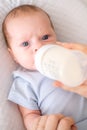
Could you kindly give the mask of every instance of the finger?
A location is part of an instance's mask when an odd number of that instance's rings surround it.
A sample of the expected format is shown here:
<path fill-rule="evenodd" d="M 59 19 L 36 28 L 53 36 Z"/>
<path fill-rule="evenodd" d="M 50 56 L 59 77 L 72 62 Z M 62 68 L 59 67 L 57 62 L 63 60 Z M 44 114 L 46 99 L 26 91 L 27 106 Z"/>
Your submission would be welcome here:
<path fill-rule="evenodd" d="M 77 128 L 74 124 L 71 128 L 71 130 L 77 130 Z"/>
<path fill-rule="evenodd" d="M 38 126 L 38 122 L 39 123 L 41 117 L 37 117 L 39 118 L 34 119 L 34 121 L 32 125 L 32 130 L 37 130 Z"/>
<path fill-rule="evenodd" d="M 57 41 L 56 44 L 58 45 L 62 45 L 62 42 Z"/>
<path fill-rule="evenodd" d="M 62 44 L 65 48 L 66 47 L 73 49 L 77 49 L 80 50 L 84 47 L 80 44 L 76 43 L 64 43 Z"/>
<path fill-rule="evenodd" d="M 74 120 L 72 118 L 66 117 L 62 119 L 61 119 L 57 128 L 57 130 L 72 130 L 73 127 L 72 127 L 74 123 Z"/>
<path fill-rule="evenodd" d="M 62 46 L 66 48 L 71 49 L 73 44 L 64 42 L 56 42 L 56 44 Z"/>
<path fill-rule="evenodd" d="M 62 46 L 69 49 L 72 49 L 77 48 L 73 45 L 75 44 L 69 43 L 62 43 Z"/>
<path fill-rule="evenodd" d="M 52 115 L 48 116 L 47 122 L 46 123 L 45 130 L 56 130 L 57 128 L 58 123 L 60 120 L 60 118 L 61 120 L 64 116 L 60 114 L 61 115 Z"/>
<path fill-rule="evenodd" d="M 79 50 L 84 51 L 85 48 L 87 48 L 87 46 L 79 43 L 70 43 L 62 42 L 58 42 L 56 43 L 66 48 L 71 49 Z"/>
<path fill-rule="evenodd" d="M 71 90 L 74 88 L 66 86 L 62 83 L 58 81 L 54 81 L 56 82 L 53 82 L 53 85 L 56 87 L 60 87 L 64 89 L 65 90 L 73 91 Z"/>
<path fill-rule="evenodd" d="M 82 96 L 87 98 L 87 85 L 82 84 L 82 85 L 75 87 L 68 87 L 64 85 L 61 86 L 61 88 L 67 91 L 73 92 L 78 94 Z"/>
<path fill-rule="evenodd" d="M 75 43 L 71 43 L 61 42 L 57 42 L 57 44 L 66 48 L 72 49 L 73 48 L 77 48 L 77 45 Z"/>
<path fill-rule="evenodd" d="M 62 89 L 69 91 L 74 92 L 81 86 L 75 87 L 70 87 L 65 85 L 58 81 L 56 81 L 52 84 L 56 87 L 59 87 L 64 88 Z"/>
<path fill-rule="evenodd" d="M 87 79 L 83 84 L 83 85 L 87 85 Z"/>
<path fill-rule="evenodd" d="M 59 81 L 54 81 L 53 84 L 53 86 L 58 87 L 63 86 L 63 84 Z"/>
<path fill-rule="evenodd" d="M 54 85 L 55 87 L 59 87 L 67 91 L 73 92 L 78 94 L 82 96 L 87 98 L 87 81 L 83 84 L 79 86 L 75 87 L 70 87 L 63 85 L 63 84 L 56 81 L 55 80 Z"/>
<path fill-rule="evenodd" d="M 56 42 L 57 44 L 69 49 L 72 49 L 81 51 L 87 54 L 87 45 L 86 44 L 74 43 L 70 43 L 60 42 Z"/>
<path fill-rule="evenodd" d="M 39 119 L 38 125 L 36 130 L 45 130 L 45 126 L 48 118 L 47 114 L 46 116 L 41 116 L 40 121 Z"/>

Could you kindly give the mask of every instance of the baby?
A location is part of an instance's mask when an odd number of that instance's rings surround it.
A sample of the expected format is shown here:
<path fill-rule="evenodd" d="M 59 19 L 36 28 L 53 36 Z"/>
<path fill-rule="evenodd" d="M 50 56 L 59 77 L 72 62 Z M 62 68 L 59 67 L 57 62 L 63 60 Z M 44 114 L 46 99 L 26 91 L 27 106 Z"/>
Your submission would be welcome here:
<path fill-rule="evenodd" d="M 52 80 L 44 76 L 37 71 L 35 67 L 34 60 L 35 55 L 38 49 L 44 45 L 52 43 L 57 44 L 58 44 L 54 28 L 49 16 L 46 12 L 39 8 L 35 6 L 31 5 L 24 5 L 17 7 L 10 12 L 8 14 L 5 19 L 3 23 L 3 31 L 9 51 L 13 58 L 20 66 L 17 71 L 14 72 L 14 79 L 8 98 L 11 101 L 17 104 L 18 104 L 20 110 L 22 114 L 25 126 L 27 130 L 76 130 L 73 119 L 74 117 L 75 123 L 83 120 L 87 120 L 87 100 L 77 94 L 70 92 L 64 90 L 58 87 L 54 87 L 53 84 L 54 80 Z"/>

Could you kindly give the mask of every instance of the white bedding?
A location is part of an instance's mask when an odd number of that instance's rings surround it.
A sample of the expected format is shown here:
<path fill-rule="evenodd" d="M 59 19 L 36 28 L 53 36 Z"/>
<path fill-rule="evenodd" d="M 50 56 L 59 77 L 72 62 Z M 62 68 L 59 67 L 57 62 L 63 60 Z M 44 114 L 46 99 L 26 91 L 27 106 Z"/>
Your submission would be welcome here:
<path fill-rule="evenodd" d="M 51 0 L 0 0 L 0 130 L 25 130 L 20 113 L 19 114 L 18 109 L 16 105 L 12 103 L 7 101 L 7 97 L 12 81 L 11 73 L 16 67 L 15 63 L 12 60 L 7 50 L 4 39 L 2 34 L 1 27 L 2 22 L 7 13 L 10 10 L 14 7 L 19 5 L 22 4 L 33 4 L 38 6 L 42 8 L 47 11 L 51 18 L 53 22 L 57 35 L 57 39 L 61 41 L 72 42 L 74 42 L 87 43 L 87 0 L 55 0 L 57 1 Z M 85 126 L 84 124 L 84 128 L 81 128 L 81 124 L 79 127 L 78 125 L 79 130 L 85 130 L 87 129 L 87 125 Z"/>

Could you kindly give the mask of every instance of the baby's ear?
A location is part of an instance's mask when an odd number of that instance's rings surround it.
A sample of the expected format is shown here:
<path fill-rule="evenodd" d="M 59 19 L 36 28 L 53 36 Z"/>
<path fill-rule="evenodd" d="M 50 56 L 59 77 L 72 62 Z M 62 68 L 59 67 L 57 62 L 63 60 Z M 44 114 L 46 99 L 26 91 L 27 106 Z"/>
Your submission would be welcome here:
<path fill-rule="evenodd" d="M 9 48 L 8 47 L 8 51 L 12 57 L 13 58 L 14 58 L 12 50 Z"/>
<path fill-rule="evenodd" d="M 12 48 L 8 48 L 8 50 L 13 59 L 16 63 L 18 63 L 11 49 Z"/>

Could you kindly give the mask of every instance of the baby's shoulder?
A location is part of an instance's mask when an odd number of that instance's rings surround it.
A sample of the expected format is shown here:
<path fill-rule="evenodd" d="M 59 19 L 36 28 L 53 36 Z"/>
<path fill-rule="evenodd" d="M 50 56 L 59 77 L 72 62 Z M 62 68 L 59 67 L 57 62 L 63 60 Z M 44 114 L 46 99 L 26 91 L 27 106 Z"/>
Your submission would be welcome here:
<path fill-rule="evenodd" d="M 39 83 L 44 77 L 42 74 L 35 70 L 29 70 L 22 68 L 18 68 L 17 70 L 13 72 L 13 78 L 14 80 L 18 78 L 24 80 L 28 81 L 30 83 Z"/>

